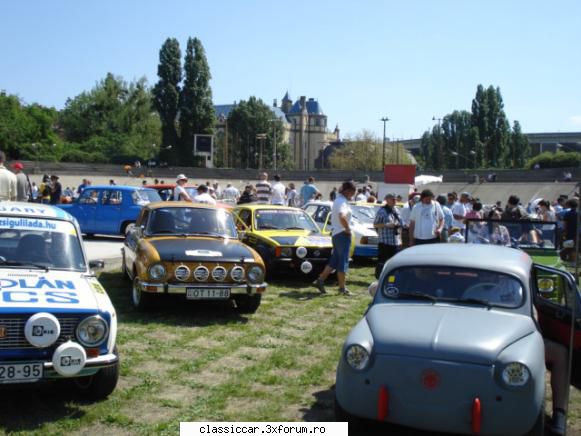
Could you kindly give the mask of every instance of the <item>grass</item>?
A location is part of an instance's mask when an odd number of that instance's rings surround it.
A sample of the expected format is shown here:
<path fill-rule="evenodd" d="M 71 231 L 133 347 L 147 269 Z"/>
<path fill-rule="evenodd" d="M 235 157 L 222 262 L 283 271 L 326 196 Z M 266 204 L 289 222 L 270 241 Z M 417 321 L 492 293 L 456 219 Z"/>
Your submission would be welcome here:
<path fill-rule="evenodd" d="M 350 329 L 362 316 L 370 300 L 364 286 L 373 280 L 373 266 L 360 265 L 352 268 L 348 283 L 355 296 L 348 298 L 335 294 L 336 288 L 330 287 L 328 295 L 321 296 L 307 283 L 289 279 L 277 281 L 270 285 L 257 314 L 241 316 L 226 304 L 185 304 L 179 299 L 166 300 L 154 311 L 145 313 L 134 311 L 130 303 L 130 286 L 118 272 L 103 273 L 99 279 L 108 291 L 119 315 L 118 345 L 122 361 L 120 383 L 108 400 L 92 403 L 85 402 L 64 385 L 10 387 L 1 393 L 0 431 L 18 434 L 179 434 L 179 421 L 332 421 L 335 370 L 343 340 Z M 579 392 L 575 390 L 571 421 L 573 433 L 581 430 L 581 413 Z M 386 433 L 380 428 L 378 434 Z"/>

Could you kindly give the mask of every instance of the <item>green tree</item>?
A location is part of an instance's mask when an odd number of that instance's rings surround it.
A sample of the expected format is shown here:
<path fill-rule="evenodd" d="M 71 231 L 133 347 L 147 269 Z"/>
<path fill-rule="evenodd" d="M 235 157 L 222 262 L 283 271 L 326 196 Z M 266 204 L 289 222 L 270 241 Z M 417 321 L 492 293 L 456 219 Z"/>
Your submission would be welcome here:
<path fill-rule="evenodd" d="M 172 163 L 176 163 L 179 155 L 178 150 L 179 139 L 176 124 L 179 105 L 180 87 L 180 83 L 182 78 L 181 61 L 181 54 L 179 44 L 176 38 L 168 38 L 161 47 L 159 55 L 158 74 L 159 80 L 153 90 L 153 96 L 154 106 L 159 114 L 162 130 L 162 149 L 160 153 L 160 159 Z"/>
<path fill-rule="evenodd" d="M 423 163 L 425 168 L 431 168 L 432 144 L 431 136 L 429 131 L 425 131 L 421 139 L 420 152 Z"/>
<path fill-rule="evenodd" d="M 520 168 L 524 167 L 526 162 L 530 155 L 530 147 L 528 139 L 522 132 L 520 124 L 518 121 L 514 121 L 509 143 L 507 165 L 513 168 Z"/>
<path fill-rule="evenodd" d="M 274 138 L 277 137 L 277 168 L 282 168 L 279 164 L 290 161 L 290 147 L 285 147 L 279 142 L 283 132 L 282 122 L 276 118 L 271 108 L 261 100 L 253 96 L 246 101 L 242 101 L 230 112 L 228 119 L 229 137 L 233 166 L 243 168 L 258 168 L 262 151 L 263 168 L 273 168 Z M 266 134 L 266 140 L 258 139 L 257 135 Z"/>
<path fill-rule="evenodd" d="M 101 153 L 103 158 L 97 156 L 98 161 L 104 159 L 111 162 L 126 162 L 137 158 L 147 159 L 157 152 L 153 146 L 160 143 L 160 122 L 152 107 L 152 99 L 145 78 L 128 84 L 121 78 L 110 73 L 93 88 L 93 89 L 67 101 L 60 115 L 59 124 L 70 149 L 78 148 L 79 152 L 66 157 L 70 159 L 84 156 L 82 160 L 89 159 L 90 153 Z"/>
<path fill-rule="evenodd" d="M 212 134 L 216 120 L 212 99 L 212 92 L 209 83 L 211 76 L 204 49 L 199 39 L 188 38 L 184 65 L 185 77 L 180 97 L 180 126 L 181 130 L 180 151 L 180 156 L 185 158 L 185 162 L 189 164 L 193 163 L 193 147 L 195 134 Z"/>
<path fill-rule="evenodd" d="M 469 168 L 474 166 L 474 150 L 470 139 L 471 121 L 471 114 L 466 111 L 454 111 L 452 114 L 446 115 L 442 121 L 442 126 L 444 161 L 446 168 Z"/>

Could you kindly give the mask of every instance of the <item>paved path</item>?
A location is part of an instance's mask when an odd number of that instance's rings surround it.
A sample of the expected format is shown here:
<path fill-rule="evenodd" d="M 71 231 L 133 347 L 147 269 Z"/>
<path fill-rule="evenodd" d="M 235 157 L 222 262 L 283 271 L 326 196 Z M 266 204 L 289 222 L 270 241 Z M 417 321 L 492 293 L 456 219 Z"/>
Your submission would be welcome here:
<path fill-rule="evenodd" d="M 119 268 L 121 264 L 121 248 L 123 245 L 123 238 L 119 237 L 98 236 L 91 238 L 84 238 L 84 244 L 88 259 L 91 260 L 105 260 L 105 269 L 109 270 Z"/>

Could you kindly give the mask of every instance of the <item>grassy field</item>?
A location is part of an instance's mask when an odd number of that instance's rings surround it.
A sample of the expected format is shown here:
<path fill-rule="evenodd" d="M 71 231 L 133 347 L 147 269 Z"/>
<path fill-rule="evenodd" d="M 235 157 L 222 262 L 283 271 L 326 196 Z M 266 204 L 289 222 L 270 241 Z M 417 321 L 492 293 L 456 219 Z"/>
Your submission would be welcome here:
<path fill-rule="evenodd" d="M 155 310 L 147 313 L 136 312 L 131 308 L 129 285 L 118 272 L 103 273 L 99 279 L 107 289 L 119 314 L 118 345 L 122 361 L 120 382 L 115 392 L 105 401 L 94 403 L 83 402 L 73 391 L 64 385 L 32 386 L 3 390 L 1 397 L 0 430 L 8 433 L 65 434 L 178 434 L 180 421 L 333 421 L 333 390 L 335 370 L 342 343 L 348 331 L 363 314 L 369 302 L 366 287 L 373 279 L 373 266 L 356 266 L 351 272 L 348 284 L 354 295 L 349 297 L 336 295 L 336 287 L 329 287 L 329 295 L 321 296 L 307 284 L 284 279 L 270 285 L 257 314 L 242 317 L 226 305 L 184 303 L 180 300 L 167 300 Z M 581 414 L 579 392 L 575 390 L 571 434 L 580 433 Z M 383 426 L 369 426 L 370 434 L 387 434 Z"/>

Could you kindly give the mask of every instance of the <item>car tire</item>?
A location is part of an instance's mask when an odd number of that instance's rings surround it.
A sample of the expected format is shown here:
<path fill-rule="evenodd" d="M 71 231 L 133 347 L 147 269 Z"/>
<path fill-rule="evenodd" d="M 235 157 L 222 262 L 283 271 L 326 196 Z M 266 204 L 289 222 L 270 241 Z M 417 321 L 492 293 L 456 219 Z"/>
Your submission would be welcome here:
<path fill-rule="evenodd" d="M 261 294 L 257 294 L 253 295 L 246 295 L 234 296 L 238 312 L 241 313 L 248 314 L 255 313 L 260 305 L 262 296 Z"/>
<path fill-rule="evenodd" d="M 119 376 L 119 360 L 114 365 L 100 369 L 96 374 L 86 377 L 79 377 L 74 380 L 76 388 L 82 396 L 88 399 L 96 401 L 102 400 L 108 397 L 114 390 L 117 384 Z M 118 355 L 116 348 L 114 354 Z"/>
<path fill-rule="evenodd" d="M 128 222 L 124 222 L 121 228 L 121 235 L 125 236 L 135 227 L 135 223 L 134 221 L 130 221 Z"/>
<path fill-rule="evenodd" d="M 134 308 L 140 310 L 146 310 L 150 308 L 152 304 L 152 296 L 148 293 L 141 291 L 139 284 L 139 279 L 136 273 L 133 280 L 131 297 L 132 303 Z"/>

